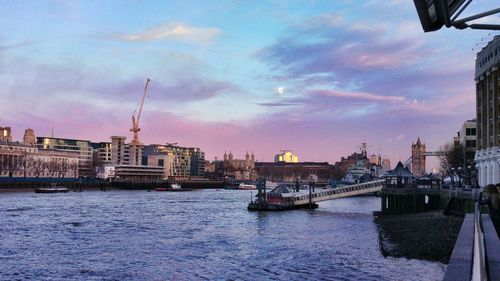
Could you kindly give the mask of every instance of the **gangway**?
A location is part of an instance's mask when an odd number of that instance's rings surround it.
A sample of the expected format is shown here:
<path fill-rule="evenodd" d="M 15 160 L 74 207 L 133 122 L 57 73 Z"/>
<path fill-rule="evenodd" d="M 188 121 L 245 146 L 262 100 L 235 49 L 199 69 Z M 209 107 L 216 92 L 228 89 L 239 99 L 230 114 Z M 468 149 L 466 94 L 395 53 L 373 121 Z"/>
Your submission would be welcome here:
<path fill-rule="evenodd" d="M 273 196 L 272 191 L 268 194 L 262 193 L 266 191 L 259 189 L 257 196 L 257 200 L 250 203 L 247 210 L 284 210 L 304 208 L 312 208 L 317 207 L 316 203 L 329 200 L 366 194 L 381 191 L 386 180 L 377 180 L 364 183 L 356 184 L 338 188 L 319 189 L 313 192 L 311 186 L 308 193 L 303 191 L 295 192 L 284 192 Z"/>

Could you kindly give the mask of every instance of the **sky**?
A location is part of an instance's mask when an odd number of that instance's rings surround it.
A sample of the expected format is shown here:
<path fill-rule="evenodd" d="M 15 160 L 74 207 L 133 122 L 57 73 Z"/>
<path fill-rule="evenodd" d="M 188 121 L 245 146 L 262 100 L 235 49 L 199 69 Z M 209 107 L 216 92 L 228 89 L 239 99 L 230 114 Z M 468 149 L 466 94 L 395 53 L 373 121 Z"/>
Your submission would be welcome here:
<path fill-rule="evenodd" d="M 253 152 L 259 161 L 272 161 L 275 154 L 284 149 L 293 150 L 301 161 L 327 161 L 332 163 L 358 150 L 361 142 L 368 142 L 368 153 L 382 154 L 394 163 L 409 158 L 411 145 L 419 136 L 430 151 L 451 141 L 465 120 L 475 118 L 474 69 L 476 53 L 498 32 L 471 30 L 442 29 L 436 32 L 423 33 L 412 0 L 269 1 L 61 1 L 3 1 L 0 15 L 0 126 L 12 126 L 14 140 L 21 140 L 25 128 L 32 128 L 37 136 L 50 136 L 52 129 L 55 137 L 108 141 L 113 134 L 131 137 L 131 116 L 138 107 L 147 77 L 151 82 L 140 121 L 140 140 L 146 144 L 177 143 L 182 146 L 201 147 L 209 161 L 231 150 L 236 158 L 243 158 L 246 152 Z M 495 8 L 494 1 L 475 0 L 464 15 Z M 499 22 L 499 16 L 492 16 L 488 22 Z"/>

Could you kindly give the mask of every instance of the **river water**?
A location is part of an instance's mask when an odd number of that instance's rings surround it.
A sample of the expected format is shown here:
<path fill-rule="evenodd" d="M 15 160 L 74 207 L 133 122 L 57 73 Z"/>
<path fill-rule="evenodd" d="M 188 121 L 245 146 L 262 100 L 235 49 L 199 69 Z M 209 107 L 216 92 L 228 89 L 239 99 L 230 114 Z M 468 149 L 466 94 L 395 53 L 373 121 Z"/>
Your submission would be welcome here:
<path fill-rule="evenodd" d="M 252 191 L 214 190 L 201 190 L 192 192 L 100 191 L 60 194 L 38 194 L 26 192 L 0 194 L 0 280 L 253 280 L 441 280 L 446 266 L 440 263 L 400 258 L 385 258 L 380 254 L 377 230 L 371 213 L 380 208 L 379 199 L 374 197 L 345 198 L 321 203 L 318 209 L 268 213 L 249 212 L 245 209 Z"/>

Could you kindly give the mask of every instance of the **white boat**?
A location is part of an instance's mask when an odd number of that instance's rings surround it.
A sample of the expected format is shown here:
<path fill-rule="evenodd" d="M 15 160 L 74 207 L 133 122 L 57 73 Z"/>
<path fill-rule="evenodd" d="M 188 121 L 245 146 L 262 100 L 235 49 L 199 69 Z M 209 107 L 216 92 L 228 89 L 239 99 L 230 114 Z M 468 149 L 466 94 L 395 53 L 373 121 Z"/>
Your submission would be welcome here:
<path fill-rule="evenodd" d="M 257 189 L 256 185 L 250 184 L 248 184 L 240 183 L 238 187 L 238 189 L 243 190 L 255 190 Z"/>
<path fill-rule="evenodd" d="M 278 186 L 278 184 L 274 182 L 268 181 L 266 181 L 266 189 L 273 189 Z"/>

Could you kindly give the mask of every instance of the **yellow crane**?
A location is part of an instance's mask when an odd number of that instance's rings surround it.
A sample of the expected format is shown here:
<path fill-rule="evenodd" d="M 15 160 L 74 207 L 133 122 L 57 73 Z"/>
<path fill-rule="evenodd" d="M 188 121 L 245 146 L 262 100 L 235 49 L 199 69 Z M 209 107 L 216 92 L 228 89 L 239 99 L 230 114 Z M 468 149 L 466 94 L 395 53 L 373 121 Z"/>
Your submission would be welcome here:
<path fill-rule="evenodd" d="M 137 118 L 137 120 L 135 116 L 137 110 L 135 110 L 132 116 L 132 122 L 133 126 L 131 130 L 129 131 L 133 132 L 133 137 L 132 144 L 139 145 L 140 143 L 138 134 L 140 130 L 139 125 L 139 123 L 142 111 L 145 98 L 147 94 L 148 87 L 150 83 L 150 79 L 148 78 L 145 86 L 143 95 L 140 104 L 138 113 Z"/>

